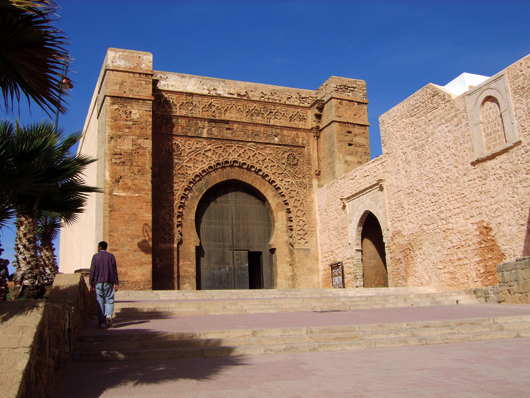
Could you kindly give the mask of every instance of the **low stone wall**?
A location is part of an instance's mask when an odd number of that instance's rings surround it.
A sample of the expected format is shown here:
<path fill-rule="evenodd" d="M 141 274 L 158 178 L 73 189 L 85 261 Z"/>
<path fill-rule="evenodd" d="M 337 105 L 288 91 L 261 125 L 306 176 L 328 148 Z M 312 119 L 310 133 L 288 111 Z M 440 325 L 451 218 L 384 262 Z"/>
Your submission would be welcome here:
<path fill-rule="evenodd" d="M 60 380 L 71 358 L 71 353 L 78 335 L 93 306 L 88 289 L 81 274 L 58 274 L 48 299 L 44 301 L 17 301 L 0 303 L 0 350 L 1 398 L 31 398 L 49 397 Z"/>
<path fill-rule="evenodd" d="M 475 296 L 488 302 L 506 303 L 523 304 L 530 304 L 530 257 L 521 257 L 513 261 L 498 265 L 497 270 L 498 277 L 500 284 L 493 286 L 474 289 Z"/>

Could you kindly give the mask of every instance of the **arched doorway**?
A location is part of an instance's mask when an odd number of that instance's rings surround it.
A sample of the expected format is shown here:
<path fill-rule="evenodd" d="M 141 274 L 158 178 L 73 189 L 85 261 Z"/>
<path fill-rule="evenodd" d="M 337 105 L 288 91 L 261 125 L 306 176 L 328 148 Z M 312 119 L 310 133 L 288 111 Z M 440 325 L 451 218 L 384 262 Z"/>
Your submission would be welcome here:
<path fill-rule="evenodd" d="M 273 225 L 271 213 L 268 204 L 261 194 L 250 186 L 238 181 L 229 181 L 214 186 L 204 193 L 199 202 L 196 213 L 195 223 L 200 242 L 196 252 L 197 276 L 197 289 L 207 290 L 220 289 L 258 289 L 268 287 L 274 287 L 274 280 L 270 250 L 268 246 L 273 232 Z"/>
<path fill-rule="evenodd" d="M 379 221 L 374 214 L 369 213 L 364 222 L 361 235 L 362 261 L 363 273 L 363 286 L 368 288 L 371 287 L 388 287 L 388 275 L 386 261 L 386 254 L 382 231 Z"/>

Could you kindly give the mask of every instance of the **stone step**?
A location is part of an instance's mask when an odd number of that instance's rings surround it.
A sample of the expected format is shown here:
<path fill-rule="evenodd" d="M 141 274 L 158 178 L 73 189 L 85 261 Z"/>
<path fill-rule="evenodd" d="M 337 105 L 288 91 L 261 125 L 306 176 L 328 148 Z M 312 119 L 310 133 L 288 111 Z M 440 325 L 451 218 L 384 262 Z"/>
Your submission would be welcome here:
<path fill-rule="evenodd" d="M 120 334 L 84 335 L 79 338 L 74 356 L 75 361 L 114 361 L 171 359 L 270 354 L 276 353 L 297 352 L 330 351 L 432 344 L 438 344 L 522 337 L 530 337 L 530 315 L 485 318 L 355 325 L 253 329 L 219 330 L 210 330 L 194 332 L 151 332 Z"/>
<path fill-rule="evenodd" d="M 388 288 L 365 288 L 343 289 L 258 289 L 252 290 L 248 289 L 244 290 L 200 290 L 196 291 L 182 290 L 160 291 L 129 291 L 119 290 L 115 296 L 117 301 L 138 301 L 161 300 L 178 300 L 227 299 L 264 298 L 308 297 L 320 297 L 325 296 L 329 297 L 373 296 L 381 295 L 385 296 L 393 293 L 401 295 L 403 294 L 436 293 L 433 289 L 426 287 L 390 287 Z M 454 292 L 441 292 L 440 294 L 451 294 Z"/>
<path fill-rule="evenodd" d="M 328 289 L 327 295 L 322 294 L 310 296 L 303 295 L 297 296 L 300 292 L 292 291 L 293 293 L 282 296 L 274 295 L 268 298 L 261 297 L 227 298 L 212 298 L 200 292 L 186 295 L 187 299 L 165 299 L 160 296 L 156 299 L 148 300 L 141 300 L 137 297 L 134 301 L 123 300 L 125 294 L 116 299 L 115 308 L 115 316 L 119 318 L 142 317 L 157 317 L 162 316 L 240 314 L 281 312 L 326 311 L 341 311 L 364 308 L 375 308 L 464 304 L 478 303 L 476 296 L 460 292 L 424 293 L 419 292 L 415 293 L 405 290 L 398 292 L 387 291 L 386 294 L 364 295 L 335 296 L 335 291 L 348 289 Z M 149 292 L 133 292 L 142 293 L 144 297 L 149 297 Z M 309 294 L 315 292 L 310 290 Z"/>
<path fill-rule="evenodd" d="M 248 314 L 269 313 L 296 312 L 329 312 L 346 311 L 356 309 L 379 308 L 392 308 L 397 307 L 446 305 L 455 304 L 453 301 L 440 302 L 440 301 L 427 302 L 425 301 L 412 303 L 395 301 L 386 303 L 355 303 L 348 305 L 344 304 L 330 305 L 312 305 L 279 307 L 270 307 L 239 308 L 236 306 L 228 306 L 225 308 L 138 308 L 122 309 L 115 313 L 116 318 L 134 318 L 143 317 L 147 318 L 156 317 L 181 316 L 206 315 Z"/>

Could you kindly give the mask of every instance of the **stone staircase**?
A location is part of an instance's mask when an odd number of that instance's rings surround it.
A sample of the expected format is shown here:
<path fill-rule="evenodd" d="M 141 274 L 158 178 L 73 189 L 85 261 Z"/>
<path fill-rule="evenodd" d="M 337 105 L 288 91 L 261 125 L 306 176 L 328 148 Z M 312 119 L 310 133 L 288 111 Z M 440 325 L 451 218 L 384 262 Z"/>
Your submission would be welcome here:
<path fill-rule="evenodd" d="M 462 292 L 434 293 L 424 289 L 402 288 L 383 289 L 254 290 L 238 291 L 158 291 L 148 292 L 118 291 L 115 308 L 116 328 L 109 330 L 89 329 L 78 338 L 74 361 L 121 361 L 196 358 L 346 350 L 463 342 L 482 340 L 530 337 L 530 309 L 505 307 L 495 304 L 480 304 L 474 296 Z M 387 316 L 400 311 L 406 319 L 433 311 L 427 306 L 437 306 L 441 315 L 432 319 L 409 321 L 396 321 L 397 317 Z M 195 322 L 202 325 L 184 330 L 186 325 Z M 303 323 L 310 319 L 320 319 L 319 324 Z M 299 324 L 292 326 L 291 320 L 301 318 Z M 379 318 L 370 318 L 374 312 L 379 312 Z M 255 321 L 261 318 L 267 318 L 260 325 Z M 364 316 L 364 322 L 351 322 Z"/>
<path fill-rule="evenodd" d="M 363 308 L 380 308 L 478 303 L 476 296 L 462 292 L 433 292 L 423 288 L 372 288 L 370 289 L 315 289 L 281 290 L 274 289 L 262 290 L 227 290 L 205 291 L 132 291 L 120 292 L 116 294 L 115 316 L 119 318 L 153 317 L 158 316 L 175 316 L 239 314 L 316 311 L 342 311 Z"/>

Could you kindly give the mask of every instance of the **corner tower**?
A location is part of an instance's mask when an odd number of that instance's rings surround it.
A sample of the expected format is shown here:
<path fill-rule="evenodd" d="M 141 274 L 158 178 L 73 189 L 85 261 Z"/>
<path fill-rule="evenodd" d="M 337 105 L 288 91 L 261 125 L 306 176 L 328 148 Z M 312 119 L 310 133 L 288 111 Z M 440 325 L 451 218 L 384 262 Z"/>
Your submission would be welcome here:
<path fill-rule="evenodd" d="M 315 118 L 315 125 L 313 132 L 317 142 L 317 150 L 316 159 L 318 163 L 316 174 L 322 186 L 342 176 L 370 160 L 369 133 L 369 127 L 367 109 L 368 102 L 365 82 L 361 80 L 356 80 L 332 76 L 316 91 L 317 99 L 313 107 Z"/>

